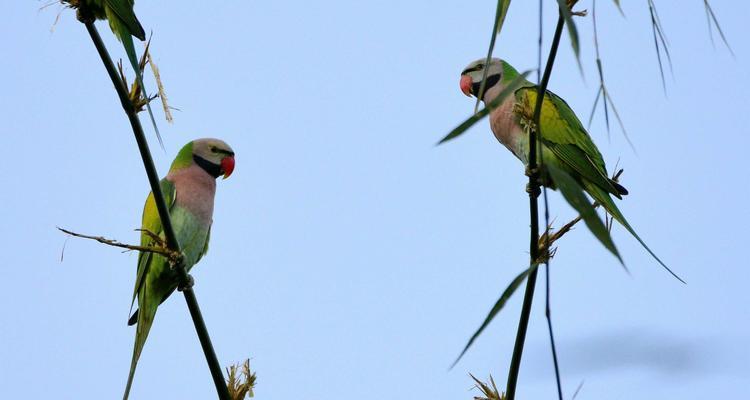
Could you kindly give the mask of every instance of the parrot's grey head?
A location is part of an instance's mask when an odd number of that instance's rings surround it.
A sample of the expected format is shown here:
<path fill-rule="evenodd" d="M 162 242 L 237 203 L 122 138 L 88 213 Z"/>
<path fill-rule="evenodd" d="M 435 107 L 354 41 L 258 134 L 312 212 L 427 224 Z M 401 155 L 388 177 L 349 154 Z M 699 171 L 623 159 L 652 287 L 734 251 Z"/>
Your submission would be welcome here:
<path fill-rule="evenodd" d="M 491 58 L 489 64 L 486 64 L 486 58 L 482 58 L 471 63 L 465 68 L 461 74 L 460 85 L 461 91 L 467 96 L 477 96 L 480 90 L 480 87 L 485 70 L 487 70 L 487 74 L 484 93 L 502 81 L 504 69 L 504 63 L 501 59 L 495 58 Z"/>
<path fill-rule="evenodd" d="M 189 144 L 192 148 L 192 160 L 209 174 L 215 178 L 223 175 L 224 180 L 232 174 L 235 165 L 234 152 L 230 146 L 222 140 L 211 138 L 205 138 L 203 139 L 196 139 Z"/>

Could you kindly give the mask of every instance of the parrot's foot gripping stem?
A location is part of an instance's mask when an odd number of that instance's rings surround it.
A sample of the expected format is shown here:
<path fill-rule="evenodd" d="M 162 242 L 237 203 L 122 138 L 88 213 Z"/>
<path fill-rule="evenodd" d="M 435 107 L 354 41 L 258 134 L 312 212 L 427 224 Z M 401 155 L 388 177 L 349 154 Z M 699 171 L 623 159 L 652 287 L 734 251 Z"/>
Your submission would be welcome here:
<path fill-rule="evenodd" d="M 539 196 L 541 192 L 539 181 L 539 176 L 540 170 L 538 166 L 532 169 L 526 166 L 525 171 L 525 175 L 532 179 L 535 183 L 529 182 L 526 187 L 526 192 L 535 197 Z"/>
<path fill-rule="evenodd" d="M 72 4 L 72 2 L 67 2 L 69 7 L 77 9 L 76 16 L 78 21 L 85 24 L 91 24 L 95 21 L 95 17 L 93 13 L 87 7 L 85 2 L 79 0 L 76 4 Z"/>
<path fill-rule="evenodd" d="M 525 167 L 525 174 L 527 177 L 531 177 L 535 176 L 538 177 L 540 172 L 539 166 L 537 164 L 537 166 L 533 168 L 533 169 L 528 166 Z"/>
<path fill-rule="evenodd" d="M 178 285 L 177 290 L 182 292 L 183 291 L 187 289 L 191 289 L 194 285 L 194 279 L 191 274 L 187 274 L 187 281 L 183 286 L 182 284 Z"/>
<path fill-rule="evenodd" d="M 533 185 L 529 183 L 529 184 L 526 185 L 526 192 L 535 197 L 537 197 L 541 194 L 541 190 L 539 184 Z"/>

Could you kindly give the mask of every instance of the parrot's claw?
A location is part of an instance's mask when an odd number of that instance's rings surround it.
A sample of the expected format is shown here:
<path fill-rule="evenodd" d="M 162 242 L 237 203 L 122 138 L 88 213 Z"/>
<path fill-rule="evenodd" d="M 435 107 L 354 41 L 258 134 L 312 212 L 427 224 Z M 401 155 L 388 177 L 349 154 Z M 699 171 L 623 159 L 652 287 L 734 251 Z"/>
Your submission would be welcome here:
<path fill-rule="evenodd" d="M 189 273 L 187 276 L 187 283 L 186 281 L 184 285 L 178 285 L 177 291 L 183 291 L 187 289 L 191 289 L 194 285 L 194 278 Z"/>
<path fill-rule="evenodd" d="M 86 6 L 85 2 L 79 1 L 78 4 L 72 5 L 74 4 L 67 4 L 72 8 L 76 8 L 76 16 L 78 21 L 85 24 L 90 24 L 95 21 L 95 17 L 93 13 Z"/>
<path fill-rule="evenodd" d="M 541 190 L 539 185 L 535 185 L 527 184 L 526 187 L 526 192 L 535 197 L 537 197 L 541 194 Z"/>
<path fill-rule="evenodd" d="M 535 175 L 538 176 L 540 171 L 538 166 L 534 168 L 533 169 L 527 166 L 526 166 L 525 170 L 525 174 L 527 177 L 531 177 Z"/>
<path fill-rule="evenodd" d="M 181 253 L 171 250 L 169 250 L 170 253 L 168 257 L 170 265 L 170 268 L 174 270 L 176 268 L 184 268 L 185 264 L 185 257 L 183 253 Z"/>

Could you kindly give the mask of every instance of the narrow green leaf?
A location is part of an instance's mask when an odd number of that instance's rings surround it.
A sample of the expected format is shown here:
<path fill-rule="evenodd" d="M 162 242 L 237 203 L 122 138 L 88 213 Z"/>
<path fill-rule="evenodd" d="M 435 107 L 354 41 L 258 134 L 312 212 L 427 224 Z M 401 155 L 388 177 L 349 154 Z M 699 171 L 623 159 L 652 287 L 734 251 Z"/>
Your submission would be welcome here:
<path fill-rule="evenodd" d="M 580 47 L 578 34 L 576 26 L 573 20 L 571 11 L 567 4 L 567 0 L 557 0 L 559 5 L 560 12 L 561 12 L 564 18 L 570 38 L 572 47 L 580 70 L 582 74 L 583 72 L 582 65 L 580 59 Z"/>
<path fill-rule="evenodd" d="M 450 368 L 454 367 L 481 333 L 501 310 L 513 294 L 530 273 L 538 268 L 538 264 L 533 264 L 528 268 L 515 277 L 501 295 L 486 317 L 482 324 L 472 336 L 458 357 L 453 363 Z"/>
<path fill-rule="evenodd" d="M 608 139 L 610 134 L 609 107 L 608 106 L 610 105 L 624 136 L 632 149 L 637 155 L 637 152 L 633 144 L 630 139 L 613 101 L 606 87 L 603 72 L 603 68 L 599 48 L 597 21 L 596 1 L 594 0 L 592 7 L 592 21 L 594 36 L 594 42 L 597 68 L 600 82 L 600 87 L 595 100 L 588 123 L 588 128 L 590 128 L 600 96 L 602 98 L 606 127 L 607 129 Z"/>
<path fill-rule="evenodd" d="M 658 32 L 661 42 L 662 40 L 664 52 L 667 58 L 668 63 L 672 76 L 674 73 L 673 68 L 673 64 L 671 58 L 669 50 L 669 43 L 657 10 L 655 4 L 653 4 L 653 0 L 649 0 L 653 5 L 653 12 L 656 22 L 657 34 Z"/>
<path fill-rule="evenodd" d="M 630 139 L 623 122 L 616 108 L 614 101 L 612 100 L 606 87 L 603 87 L 603 90 L 605 98 L 605 105 L 607 101 L 608 101 L 621 129 L 626 140 L 631 148 L 635 154 L 639 154 L 638 153 L 634 145 Z"/>
<path fill-rule="evenodd" d="M 499 34 L 501 30 L 504 23 L 505 18 L 507 14 L 508 9 L 511 2 L 511 0 L 498 0 L 498 8 L 500 12 L 499 23 L 496 23 L 496 26 L 495 31 Z"/>
<path fill-rule="evenodd" d="M 625 16 L 620 3 L 620 0 L 613 0 L 620 13 L 623 17 Z M 594 4 L 595 2 L 595 0 L 594 0 Z"/>
<path fill-rule="evenodd" d="M 511 0 L 498 0 L 494 24 L 487 56 L 485 61 L 485 65 L 489 65 L 491 60 L 497 36 L 498 36 L 502 28 Z M 483 73 L 479 92 L 477 95 L 477 100 L 474 112 L 476 113 L 485 90 L 485 86 L 488 72 L 486 68 Z"/>
<path fill-rule="evenodd" d="M 707 15 L 710 16 L 709 23 L 709 32 L 711 35 L 711 20 L 712 20 L 718 31 L 723 42 L 729 51 L 732 56 L 735 57 L 735 55 L 724 34 L 720 26 L 717 18 L 713 10 L 708 1 L 709 0 L 704 0 L 704 5 Z M 711 36 L 712 41 L 713 43 L 713 36 Z"/>
<path fill-rule="evenodd" d="M 503 101 L 523 84 L 526 82 L 526 77 L 531 73 L 530 69 L 522 73 L 517 77 L 501 91 L 497 97 L 483 108 L 467 119 L 449 133 L 435 145 L 439 145 L 457 137 L 462 134 L 477 122 L 489 114 L 492 110 L 500 105 Z"/>
<path fill-rule="evenodd" d="M 670 52 L 669 54 L 668 42 L 665 34 L 654 3 L 653 0 L 648 0 L 648 3 L 651 20 L 654 43 L 657 55 L 657 59 L 664 92 L 666 93 L 666 83 L 661 55 L 661 50 L 663 50 L 667 59 L 670 70 L 673 74 L 673 67 Z M 662 44 L 660 49 L 659 42 Z"/>
<path fill-rule="evenodd" d="M 606 89 L 603 76 L 603 71 L 601 61 L 598 57 L 596 61 L 597 63 L 598 71 L 600 79 L 600 84 L 601 92 L 605 94 L 603 104 L 605 119 L 608 136 L 609 136 L 610 130 L 609 116 L 608 107 L 608 98 L 606 94 Z"/>
<path fill-rule="evenodd" d="M 566 200 L 573 208 L 577 210 L 590 230 L 602 244 L 606 248 L 624 265 L 623 261 L 611 238 L 610 234 L 606 227 L 584 193 L 580 185 L 566 172 L 556 166 L 552 163 L 549 163 L 544 166 L 557 187 L 561 192 Z"/>
<path fill-rule="evenodd" d="M 603 89 L 601 85 L 597 92 L 597 94 L 595 98 L 587 125 L 587 130 L 590 130 L 594 115 L 597 108 L 598 102 L 601 96 Z M 607 124 L 608 138 L 609 136 L 609 127 L 608 122 L 607 120 Z"/>
<path fill-rule="evenodd" d="M 589 130 L 596 110 L 597 103 L 604 90 L 604 81 L 602 64 L 600 58 L 598 35 L 596 13 L 596 0 L 594 0 L 592 4 L 592 23 L 594 36 L 593 37 L 596 56 L 596 60 L 600 81 L 600 87 L 593 105 L 588 124 L 588 128 Z M 608 137 L 609 139 L 610 129 L 607 106 L 606 97 L 603 102 L 605 114 L 605 119 Z M 619 4 L 617 1 L 616 3 L 619 8 Z"/>

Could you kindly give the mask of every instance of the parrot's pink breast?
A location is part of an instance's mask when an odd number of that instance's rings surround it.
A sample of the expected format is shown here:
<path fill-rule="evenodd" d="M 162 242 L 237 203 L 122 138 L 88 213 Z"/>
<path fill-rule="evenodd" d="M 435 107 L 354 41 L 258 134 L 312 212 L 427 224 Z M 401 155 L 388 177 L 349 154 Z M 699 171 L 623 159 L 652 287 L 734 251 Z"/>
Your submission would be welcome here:
<path fill-rule="evenodd" d="M 191 165 L 191 166 L 171 172 L 167 175 L 167 179 L 174 183 L 176 191 L 176 197 L 175 201 L 176 205 L 185 208 L 203 223 L 210 224 L 212 219 L 216 186 L 216 180 L 196 164 Z"/>
<path fill-rule="evenodd" d="M 511 96 L 506 99 L 500 106 L 491 112 L 490 117 L 490 125 L 494 135 L 498 141 L 507 147 L 516 156 L 523 161 L 521 150 L 521 142 L 524 134 L 523 130 L 519 125 L 513 113 L 513 108 L 516 100 Z"/>

